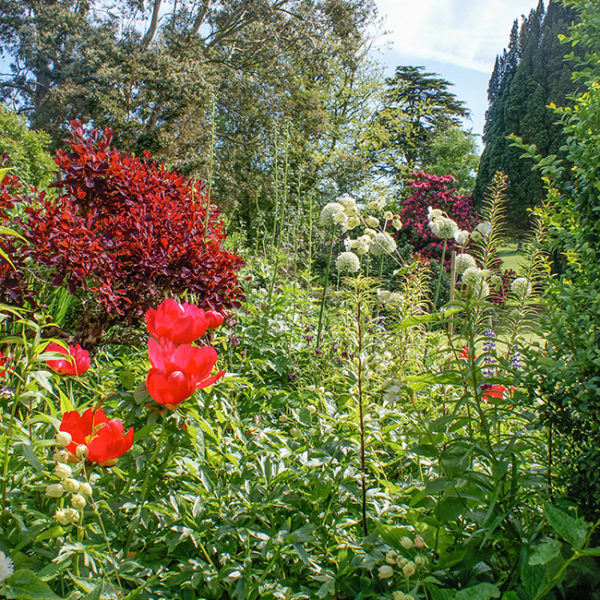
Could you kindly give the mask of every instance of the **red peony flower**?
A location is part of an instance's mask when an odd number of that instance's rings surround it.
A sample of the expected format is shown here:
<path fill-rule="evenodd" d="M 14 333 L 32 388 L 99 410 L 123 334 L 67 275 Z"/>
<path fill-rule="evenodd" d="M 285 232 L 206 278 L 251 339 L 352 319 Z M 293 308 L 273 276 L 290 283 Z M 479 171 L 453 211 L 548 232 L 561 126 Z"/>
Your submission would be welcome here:
<path fill-rule="evenodd" d="M 482 398 L 485 403 L 491 402 L 495 399 L 502 399 L 506 388 L 502 385 L 492 385 L 483 390 Z"/>
<path fill-rule="evenodd" d="M 134 431 L 131 427 L 124 436 L 124 424 L 118 419 L 108 419 L 102 409 L 94 410 L 90 407 L 81 415 L 76 411 L 71 411 L 64 414 L 59 430 L 67 432 L 72 436 L 72 442 L 65 448 L 75 459 L 77 455 L 77 446 L 84 445 L 88 450 L 87 459 L 105 467 L 113 466 L 119 457 L 129 450 L 133 443 Z"/>
<path fill-rule="evenodd" d="M 207 387 L 224 375 L 225 371 L 219 371 L 216 375 L 210 376 L 217 359 L 217 353 L 214 348 L 208 346 L 198 347 L 187 344 L 176 346 L 171 340 L 163 339 L 160 343 L 152 337 L 148 342 L 148 352 L 152 368 L 147 375 L 146 384 L 149 393 L 156 402 L 170 409 L 174 409 L 182 402 L 191 396 L 195 390 Z"/>
<path fill-rule="evenodd" d="M 165 299 L 156 309 L 150 309 L 146 312 L 145 317 L 148 331 L 151 335 L 160 340 L 167 339 L 176 344 L 188 344 L 196 340 L 204 334 L 208 329 L 218 327 L 223 321 L 223 315 L 213 310 L 205 311 L 197 306 L 185 303 L 180 305 L 175 299 Z"/>
<path fill-rule="evenodd" d="M 5 367 L 5 365 L 11 361 L 11 360 L 10 356 L 5 356 L 0 350 L 0 367 Z M 0 377 L 4 377 L 9 370 L 11 369 L 7 367 L 3 369 L 0 369 Z"/>
<path fill-rule="evenodd" d="M 61 375 L 81 375 L 89 369 L 91 364 L 89 352 L 81 348 L 79 344 L 69 346 L 68 351 L 57 343 L 51 342 L 45 349 L 46 352 L 54 352 L 66 355 L 66 359 L 47 360 L 46 362 L 51 370 Z"/>

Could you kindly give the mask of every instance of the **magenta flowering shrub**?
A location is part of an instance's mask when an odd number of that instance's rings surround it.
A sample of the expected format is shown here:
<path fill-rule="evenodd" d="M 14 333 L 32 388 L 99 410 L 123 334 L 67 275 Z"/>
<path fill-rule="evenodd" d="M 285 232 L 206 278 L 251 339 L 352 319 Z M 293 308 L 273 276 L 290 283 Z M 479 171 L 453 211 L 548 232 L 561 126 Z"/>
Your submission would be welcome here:
<path fill-rule="evenodd" d="M 456 222 L 460 229 L 472 230 L 477 223 L 477 219 L 472 200 L 470 196 L 459 194 L 454 186 L 455 178 L 451 175 L 438 176 L 422 172 L 416 172 L 411 175 L 412 179 L 408 184 L 413 193 L 404 202 L 400 214 L 403 225 L 403 229 L 407 231 L 409 241 L 417 253 L 429 258 L 441 258 L 443 241 L 433 235 L 428 225 L 428 217 L 427 210 L 429 206 L 443 211 Z M 448 250 L 454 248 L 454 242 L 449 239 Z M 451 252 L 447 252 L 448 260 Z"/>

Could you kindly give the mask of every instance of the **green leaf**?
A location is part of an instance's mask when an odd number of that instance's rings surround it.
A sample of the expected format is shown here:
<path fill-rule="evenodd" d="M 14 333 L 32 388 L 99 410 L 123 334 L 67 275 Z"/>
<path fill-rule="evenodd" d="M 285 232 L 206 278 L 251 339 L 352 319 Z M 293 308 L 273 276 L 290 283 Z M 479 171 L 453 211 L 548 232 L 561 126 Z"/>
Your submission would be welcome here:
<path fill-rule="evenodd" d="M 528 561 L 529 565 L 543 565 L 545 564 L 554 558 L 560 555 L 562 545 L 560 541 L 556 540 L 552 540 L 536 547 L 533 552 Z"/>
<path fill-rule="evenodd" d="M 60 596 L 56 595 L 48 585 L 38 578 L 34 572 L 28 569 L 20 569 L 16 571 L 4 582 L 7 587 L 6 598 L 17 600 L 63 600 Z"/>
<path fill-rule="evenodd" d="M 475 586 L 461 590 L 456 595 L 455 600 L 488 600 L 491 598 L 499 598 L 501 594 L 500 590 L 495 585 L 488 583 L 481 583 Z"/>
<path fill-rule="evenodd" d="M 576 549 L 581 549 L 585 542 L 587 534 L 587 524 L 583 519 L 572 517 L 549 503 L 546 503 L 544 507 L 546 515 L 551 526 L 557 534 L 570 544 Z"/>
<path fill-rule="evenodd" d="M 43 469 L 42 465 L 35 453 L 32 444 L 28 439 L 27 441 L 22 441 L 18 446 L 19 451 L 27 461 L 35 470 L 37 473 L 41 473 Z"/>
<path fill-rule="evenodd" d="M 36 536 L 35 541 L 38 542 L 46 540 L 55 538 L 63 535 L 66 533 L 64 528 L 57 524 L 45 531 Z"/>
<path fill-rule="evenodd" d="M 99 584 L 89 593 L 84 596 L 81 600 L 100 600 L 103 586 L 102 584 Z"/>
<path fill-rule="evenodd" d="M 436 586 L 426 586 L 432 600 L 454 600 L 456 597 L 456 591 L 450 589 L 440 588 Z"/>
<path fill-rule="evenodd" d="M 428 458 L 438 458 L 438 451 L 436 447 L 432 445 L 426 444 L 422 444 L 411 447 L 411 451 L 420 456 Z"/>
<path fill-rule="evenodd" d="M 444 450 L 440 458 L 440 464 L 444 473 L 448 478 L 453 479 L 463 474 L 468 469 L 470 462 L 471 448 L 468 446 L 460 444 L 454 444 Z"/>
<path fill-rule="evenodd" d="M 448 496 L 444 496 L 438 501 L 437 514 L 439 520 L 445 523 L 448 523 L 457 519 L 465 510 L 465 504 L 463 499 L 456 497 Z"/>

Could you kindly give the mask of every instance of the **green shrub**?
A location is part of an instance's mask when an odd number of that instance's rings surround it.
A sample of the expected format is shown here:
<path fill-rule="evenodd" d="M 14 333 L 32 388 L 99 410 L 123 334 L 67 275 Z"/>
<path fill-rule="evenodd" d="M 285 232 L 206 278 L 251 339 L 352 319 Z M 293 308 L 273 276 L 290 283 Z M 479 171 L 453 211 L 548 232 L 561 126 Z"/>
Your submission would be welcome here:
<path fill-rule="evenodd" d="M 13 168 L 17 172 L 22 183 L 26 185 L 32 185 L 42 188 L 48 185 L 52 180 L 55 167 L 53 160 L 46 150 L 50 140 L 48 135 L 44 132 L 33 131 L 29 129 L 25 119 L 0 106 L 0 156 L 7 154 L 8 158 L 5 165 Z"/>

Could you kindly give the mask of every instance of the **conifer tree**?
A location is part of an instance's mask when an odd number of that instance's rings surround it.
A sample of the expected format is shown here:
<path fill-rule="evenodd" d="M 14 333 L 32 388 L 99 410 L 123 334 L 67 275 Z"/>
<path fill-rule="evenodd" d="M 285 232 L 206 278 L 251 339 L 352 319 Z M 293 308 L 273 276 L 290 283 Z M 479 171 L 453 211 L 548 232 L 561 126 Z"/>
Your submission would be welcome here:
<path fill-rule="evenodd" d="M 566 51 L 559 39 L 559 34 L 565 34 L 576 17 L 575 11 L 551 0 L 546 10 L 541 0 L 536 7 L 523 19 L 520 28 L 516 19 L 511 30 L 509 48 L 497 57 L 488 88 L 488 108 L 483 138 L 485 146 L 474 190 L 475 202 L 480 203 L 495 172 L 501 170 L 507 174 L 510 186 L 508 192 L 508 217 L 515 226 L 522 227 L 527 223 L 528 209 L 541 201 L 543 189 L 539 173 L 531 170 L 531 165 L 520 159 L 521 151 L 513 147 L 505 137 L 513 133 L 519 136 L 528 144 L 534 144 L 545 154 L 557 154 L 564 141 L 563 133 L 555 123 L 556 117 L 548 107 L 550 103 L 565 105 L 568 97 L 577 91 L 570 77 L 575 65 L 564 58 Z"/>

